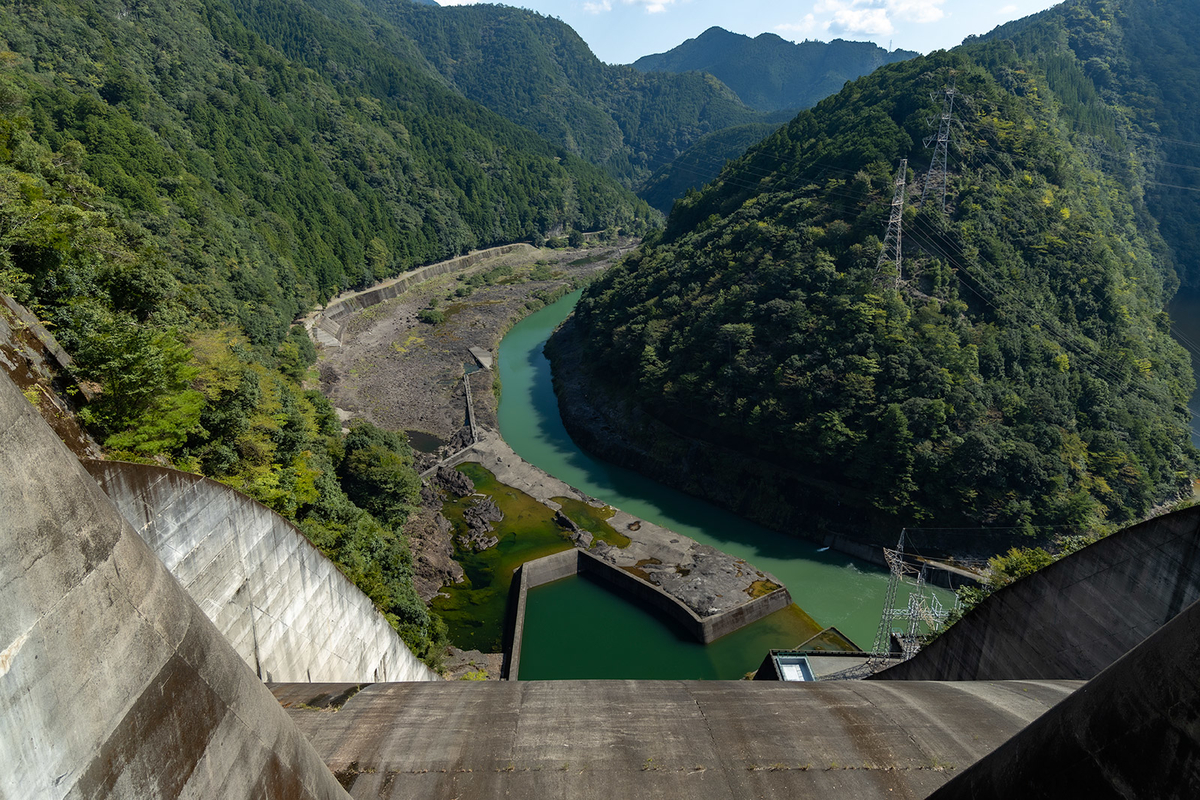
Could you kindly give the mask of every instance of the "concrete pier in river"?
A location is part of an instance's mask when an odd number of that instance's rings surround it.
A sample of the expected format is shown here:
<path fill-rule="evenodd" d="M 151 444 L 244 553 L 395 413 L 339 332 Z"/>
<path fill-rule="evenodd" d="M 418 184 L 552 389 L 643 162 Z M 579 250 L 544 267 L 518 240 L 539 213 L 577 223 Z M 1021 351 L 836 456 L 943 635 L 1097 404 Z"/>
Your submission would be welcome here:
<path fill-rule="evenodd" d="M 587 558 L 599 562 L 590 571 L 600 570 L 600 563 L 624 572 L 622 577 L 605 580 L 638 602 L 648 602 L 664 610 L 663 600 L 677 608 L 664 608 L 699 640 L 707 643 L 792 604 L 790 594 L 778 579 L 740 559 L 666 528 L 640 518 L 616 508 L 608 524 L 631 540 L 629 545 L 619 548 L 582 538 L 575 545 Z M 478 442 L 447 461 L 448 466 L 471 462 L 479 463 L 504 484 L 522 491 L 556 511 L 561 508 L 554 497 L 576 497 L 600 508 L 605 505 L 520 458 L 497 433 L 484 429 Z M 577 561 L 569 557 L 561 562 L 569 566 L 559 577 L 577 573 Z M 767 591 L 755 591 L 756 586 Z"/>

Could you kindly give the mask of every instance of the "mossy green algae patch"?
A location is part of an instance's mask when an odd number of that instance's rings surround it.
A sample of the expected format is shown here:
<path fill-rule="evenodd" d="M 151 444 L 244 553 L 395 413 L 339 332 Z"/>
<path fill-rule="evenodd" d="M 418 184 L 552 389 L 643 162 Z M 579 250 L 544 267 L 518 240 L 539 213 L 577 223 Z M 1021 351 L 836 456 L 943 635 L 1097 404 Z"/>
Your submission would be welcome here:
<path fill-rule="evenodd" d="M 630 537 L 616 530 L 609 521 L 617 511 L 610 506 L 596 507 L 575 498 L 559 496 L 551 499 L 562 507 L 562 512 L 570 519 L 582 528 L 593 534 L 594 539 L 619 548 L 627 547 L 631 542 Z"/>
<path fill-rule="evenodd" d="M 506 607 L 514 571 L 522 563 L 568 549 L 573 546 L 566 534 L 554 521 L 554 511 L 526 493 L 497 481 L 493 474 L 477 463 L 465 463 L 456 468 L 473 481 L 477 493 L 489 496 L 505 516 L 494 524 L 493 535 L 500 539 L 496 546 L 480 552 L 462 549 L 456 538 L 467 531 L 462 512 L 478 499 L 472 496 L 444 503 L 443 513 L 454 527 L 455 557 L 464 568 L 464 582 L 446 586 L 431 604 L 447 623 L 451 642 L 462 649 L 477 649 L 483 652 L 501 652 Z"/>

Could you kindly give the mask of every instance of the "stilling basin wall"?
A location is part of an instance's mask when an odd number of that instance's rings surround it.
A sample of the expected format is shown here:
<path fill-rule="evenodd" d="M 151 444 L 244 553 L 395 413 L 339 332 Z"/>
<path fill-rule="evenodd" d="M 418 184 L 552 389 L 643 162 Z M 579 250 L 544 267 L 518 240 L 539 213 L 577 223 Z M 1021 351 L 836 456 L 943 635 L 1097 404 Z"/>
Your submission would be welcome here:
<path fill-rule="evenodd" d="M 528 590 L 562 578 L 586 572 L 608 583 L 637 602 L 663 612 L 680 624 L 697 639 L 706 644 L 792 604 L 790 594 L 784 586 L 762 597 L 749 599 L 741 605 L 708 617 L 701 617 L 690 608 L 658 587 L 581 549 L 576 548 L 521 564 L 512 585 L 515 598 L 510 594 L 510 620 L 506 637 L 509 643 L 505 677 L 509 680 L 518 680 L 521 648 Z"/>
<path fill-rule="evenodd" d="M 0 377 L 0 565 L 0 798 L 144 798 L 209 797 L 231 800 L 267 798 L 344 798 L 348 796 L 266 687 L 257 679 L 8 378 Z"/>
<path fill-rule="evenodd" d="M 875 680 L 951 680 L 1090 679 L 1160 628 L 1200 597 L 1200 510 L 1200 506 L 1161 516 L 1120 531 L 994 593 L 912 659 L 874 675 Z"/>
<path fill-rule="evenodd" d="M 351 583 L 291 523 L 259 503 L 222 484 L 203 477 L 155 466 L 93 460 L 85 465 L 122 513 L 261 680 L 279 682 L 365 682 L 434 680 L 438 677 L 414 656 L 366 595 Z"/>

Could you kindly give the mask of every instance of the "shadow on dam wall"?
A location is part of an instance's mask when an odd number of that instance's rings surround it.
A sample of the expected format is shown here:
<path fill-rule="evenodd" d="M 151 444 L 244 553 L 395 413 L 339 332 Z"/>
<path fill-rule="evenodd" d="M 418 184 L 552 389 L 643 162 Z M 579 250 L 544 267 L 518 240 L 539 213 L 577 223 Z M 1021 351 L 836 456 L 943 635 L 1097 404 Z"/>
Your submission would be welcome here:
<path fill-rule="evenodd" d="M 89 461 L 83 464 L 124 516 L 210 618 L 227 640 L 263 681 L 304 682 L 362 682 L 436 680 L 437 676 L 413 655 L 373 603 L 306 539 L 295 526 L 262 504 L 212 479 L 157 466 L 107 461 Z"/>
<path fill-rule="evenodd" d="M 271 694 L 6 376 L 0 378 L 0 614 L 0 798 L 114 797 L 339 798 L 347 795 Z"/>
<path fill-rule="evenodd" d="M 1200 696 L 1195 672 L 1200 659 L 1200 604 L 1193 604 L 1146 640 L 1004 744 L 930 796 L 935 800 L 982 800 L 1128 797 L 1145 798 L 1194 798 L 1200 796 Z"/>

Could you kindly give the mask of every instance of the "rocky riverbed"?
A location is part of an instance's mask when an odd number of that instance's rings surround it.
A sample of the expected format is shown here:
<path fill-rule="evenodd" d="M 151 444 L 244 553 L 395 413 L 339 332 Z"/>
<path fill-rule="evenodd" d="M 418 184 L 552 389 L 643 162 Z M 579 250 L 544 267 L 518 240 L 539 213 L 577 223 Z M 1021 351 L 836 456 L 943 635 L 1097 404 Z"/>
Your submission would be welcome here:
<path fill-rule="evenodd" d="M 383 428 L 409 431 L 411 440 L 431 451 L 418 456 L 426 474 L 420 507 L 405 527 L 413 552 L 418 593 L 428 601 L 445 585 L 462 580 L 463 570 L 454 558 L 456 532 L 440 511 L 444 502 L 471 494 L 470 481 L 449 466 L 467 461 L 479 462 L 502 483 L 521 490 L 555 511 L 561 507 L 553 498 L 573 497 L 594 505 L 602 505 L 517 457 L 496 432 L 496 397 L 491 363 L 502 335 L 520 318 L 614 263 L 635 242 L 621 241 L 571 251 L 523 249 L 477 263 L 464 271 L 434 277 L 391 299 L 357 312 L 346 320 L 339 347 L 321 347 L 320 384 L 345 421 L 362 417 Z M 703 617 L 728 611 L 779 588 L 778 580 L 737 558 L 616 509 L 608 523 L 631 541 L 621 548 L 592 538 L 591 533 L 576 526 L 568 533 L 576 545 L 656 585 Z M 489 498 L 481 497 L 462 514 L 468 530 L 458 532 L 461 548 L 481 550 L 496 545 L 490 533 L 501 512 Z M 464 370 L 470 385 L 478 430 L 475 444 L 467 422 Z"/>
<path fill-rule="evenodd" d="M 353 314 L 346 323 L 340 347 L 322 347 L 319 368 L 321 388 L 346 420 L 361 417 L 385 429 L 410 431 L 415 445 L 432 451 L 440 443 L 443 456 L 467 445 L 464 368 L 475 371 L 469 376 L 478 424 L 495 428 L 496 401 L 491 370 L 482 369 L 470 350 L 473 346 L 492 355 L 505 331 L 543 302 L 587 281 L 632 248 L 636 240 L 623 239 L 582 249 L 523 249 L 478 263 L 460 272 L 437 276 L 396 297 Z M 421 321 L 425 319 L 442 319 L 435 323 Z"/>
<path fill-rule="evenodd" d="M 635 246 L 636 240 L 625 238 L 575 249 L 524 248 L 415 285 L 397 297 L 359 311 L 348 318 L 339 347 L 318 342 L 320 386 L 345 422 L 359 417 L 387 429 L 408 431 L 413 444 L 434 452 L 417 452 L 419 468 L 426 469 L 471 443 L 463 379 L 465 365 L 474 370 L 469 376 L 478 425 L 494 429 L 497 421 L 493 371 L 481 368 L 469 349 L 475 347 L 493 355 L 502 336 L 514 324 L 543 302 L 591 279 Z M 463 570 L 454 559 L 453 530 L 440 511 L 446 497 L 470 493 L 452 485 L 459 473 L 452 470 L 440 480 L 426 480 L 421 505 L 404 526 L 413 552 L 417 593 L 428 602 L 443 586 L 462 580 Z M 444 318 L 435 324 L 420 320 L 422 310 L 439 310 Z"/>

